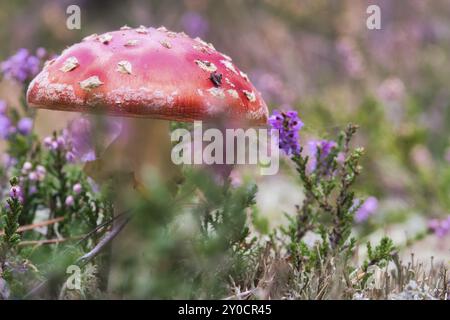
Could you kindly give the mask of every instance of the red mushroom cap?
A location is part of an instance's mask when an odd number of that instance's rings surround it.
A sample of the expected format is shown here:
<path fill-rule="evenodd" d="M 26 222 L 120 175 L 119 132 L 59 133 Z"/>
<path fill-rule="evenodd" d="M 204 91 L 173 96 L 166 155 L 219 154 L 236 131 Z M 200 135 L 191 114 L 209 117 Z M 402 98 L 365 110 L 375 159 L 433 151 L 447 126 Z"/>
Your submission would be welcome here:
<path fill-rule="evenodd" d="M 142 27 L 134 29 L 127 27 L 100 35 L 92 35 L 63 51 L 59 57 L 46 63 L 45 67 L 30 84 L 27 94 L 27 101 L 33 107 L 67 111 L 88 112 L 103 112 L 110 115 L 155 118 L 182 121 L 205 120 L 223 114 L 234 119 L 245 119 L 254 124 L 266 124 L 269 109 L 246 75 L 235 66 L 229 57 L 215 50 L 211 44 L 206 43 L 199 38 L 193 39 L 182 33 L 171 32 L 163 27 L 157 29 Z"/>

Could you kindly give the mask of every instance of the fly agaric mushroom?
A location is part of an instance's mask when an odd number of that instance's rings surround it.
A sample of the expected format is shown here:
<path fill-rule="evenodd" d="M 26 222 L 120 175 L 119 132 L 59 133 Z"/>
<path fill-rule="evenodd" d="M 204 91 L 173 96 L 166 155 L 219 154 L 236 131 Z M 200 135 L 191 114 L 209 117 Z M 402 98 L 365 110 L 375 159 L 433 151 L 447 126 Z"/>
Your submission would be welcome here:
<path fill-rule="evenodd" d="M 207 120 L 222 114 L 231 119 L 244 120 L 251 124 L 262 125 L 266 123 L 268 114 L 267 106 L 246 75 L 235 66 L 229 57 L 215 50 L 213 46 L 198 38 L 193 39 L 182 33 L 171 32 L 163 27 L 157 29 L 142 27 L 133 29 L 128 27 L 101 35 L 92 35 L 63 51 L 59 57 L 46 63 L 45 67 L 30 84 L 27 94 L 27 100 L 30 106 L 55 110 L 105 114 L 119 116 L 153 118 L 180 121 Z"/>

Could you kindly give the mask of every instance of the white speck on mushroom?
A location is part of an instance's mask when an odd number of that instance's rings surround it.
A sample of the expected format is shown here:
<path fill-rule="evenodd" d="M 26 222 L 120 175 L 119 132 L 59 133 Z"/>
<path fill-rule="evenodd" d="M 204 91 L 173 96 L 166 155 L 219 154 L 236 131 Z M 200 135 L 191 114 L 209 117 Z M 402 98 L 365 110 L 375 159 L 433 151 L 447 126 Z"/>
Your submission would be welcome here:
<path fill-rule="evenodd" d="M 201 96 L 203 97 L 204 95 L 202 90 L 201 89 L 197 89 L 197 93 Z"/>
<path fill-rule="evenodd" d="M 83 41 L 86 41 L 95 39 L 99 36 L 95 33 L 93 34 L 92 34 L 83 38 Z"/>
<path fill-rule="evenodd" d="M 229 78 L 226 77 L 225 80 L 225 82 L 229 85 L 234 88 L 235 86 L 236 85 L 232 83 L 229 79 Z"/>
<path fill-rule="evenodd" d="M 210 43 L 205 42 L 205 41 L 198 37 L 197 36 L 194 40 L 205 46 L 209 47 L 210 49 L 215 50 L 214 46 Z"/>
<path fill-rule="evenodd" d="M 126 74 L 131 74 L 132 72 L 132 66 L 130 62 L 125 60 L 118 62 L 116 71 Z"/>
<path fill-rule="evenodd" d="M 148 29 L 144 26 L 143 25 L 139 26 L 137 29 L 136 27 L 136 32 L 140 33 L 141 34 L 146 34 L 148 33 Z"/>
<path fill-rule="evenodd" d="M 163 32 L 167 32 L 168 31 L 166 27 L 162 26 L 161 26 L 157 28 L 157 31 Z"/>
<path fill-rule="evenodd" d="M 231 57 L 227 55 L 222 53 L 222 55 L 226 60 L 231 61 L 232 61 L 232 58 Z"/>
<path fill-rule="evenodd" d="M 104 99 L 104 95 L 101 93 L 95 93 L 88 97 L 87 101 L 87 105 L 94 107 L 98 106 L 102 104 Z"/>
<path fill-rule="evenodd" d="M 128 47 L 135 46 L 137 45 L 139 41 L 135 39 L 131 39 L 133 40 L 129 40 L 123 45 Z"/>
<path fill-rule="evenodd" d="M 44 65 L 44 69 L 45 68 L 53 64 L 56 60 L 56 58 L 53 58 L 53 59 L 45 61 Z"/>
<path fill-rule="evenodd" d="M 241 71 L 240 72 L 241 77 L 243 77 L 248 83 L 250 81 L 247 74 Z"/>
<path fill-rule="evenodd" d="M 129 30 L 132 28 L 126 25 L 123 26 L 119 29 L 122 30 Z"/>
<path fill-rule="evenodd" d="M 247 98 L 250 102 L 254 102 L 256 101 L 256 97 L 253 91 L 251 91 L 243 90 L 243 92 Z"/>
<path fill-rule="evenodd" d="M 183 37 L 188 37 L 188 35 L 184 32 L 183 31 L 178 34 Z"/>
<path fill-rule="evenodd" d="M 107 44 L 112 40 L 112 36 L 108 33 L 104 34 L 98 37 L 98 39 L 101 43 L 106 44 Z"/>
<path fill-rule="evenodd" d="M 166 33 L 167 37 L 174 38 L 178 37 L 177 36 L 177 33 L 175 32 L 169 31 Z"/>
<path fill-rule="evenodd" d="M 238 73 L 233 64 L 233 63 L 227 60 L 220 60 L 220 61 L 226 68 L 230 70 L 236 74 L 238 74 Z"/>
<path fill-rule="evenodd" d="M 236 99 L 240 98 L 239 97 L 239 95 L 237 91 L 233 89 L 228 89 L 227 91 L 230 95 L 231 96 Z"/>
<path fill-rule="evenodd" d="M 68 72 L 73 70 L 74 69 L 79 66 L 79 63 L 76 57 L 71 56 L 64 61 L 63 65 L 60 69 L 60 71 L 64 72 Z"/>
<path fill-rule="evenodd" d="M 225 98 L 225 94 L 223 89 L 214 87 L 211 88 L 207 90 L 211 95 L 212 95 L 219 98 L 223 99 Z"/>
<path fill-rule="evenodd" d="M 202 69 L 209 72 L 213 72 L 217 70 L 217 67 L 211 62 L 204 60 L 195 60 L 195 63 Z"/>
<path fill-rule="evenodd" d="M 162 46 L 168 49 L 171 49 L 172 47 L 171 43 L 165 40 L 161 40 L 160 43 Z"/>
<path fill-rule="evenodd" d="M 79 83 L 80 87 L 84 90 L 89 91 L 94 88 L 98 87 L 104 84 L 98 77 L 99 76 L 92 76 L 80 82 Z"/>
<path fill-rule="evenodd" d="M 203 46 L 197 45 L 193 45 L 193 48 L 198 51 L 200 51 L 204 53 L 211 53 L 208 50 L 208 48 Z"/>

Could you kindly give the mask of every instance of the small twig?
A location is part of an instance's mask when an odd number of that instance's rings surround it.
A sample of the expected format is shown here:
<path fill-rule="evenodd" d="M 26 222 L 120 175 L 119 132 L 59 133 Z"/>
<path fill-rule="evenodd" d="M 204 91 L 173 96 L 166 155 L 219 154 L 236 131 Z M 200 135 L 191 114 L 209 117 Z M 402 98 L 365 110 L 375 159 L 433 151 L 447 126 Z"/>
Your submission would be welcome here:
<path fill-rule="evenodd" d="M 50 225 L 64 220 L 64 217 L 60 217 L 56 218 L 40 222 L 23 226 L 18 228 L 16 232 L 20 233 L 23 232 L 35 229 L 36 228 L 37 228 Z M 4 230 L 0 230 L 0 236 L 4 234 Z"/>
<path fill-rule="evenodd" d="M 20 246 L 35 245 L 54 244 L 64 242 L 69 240 L 73 240 L 70 238 L 59 238 L 55 239 L 49 239 L 39 240 L 21 241 L 18 245 Z"/>
<path fill-rule="evenodd" d="M 258 288 L 256 288 L 242 292 L 236 294 L 225 298 L 223 300 L 241 299 L 246 298 L 254 293 Z"/>
<path fill-rule="evenodd" d="M 120 232 L 130 220 L 132 218 L 130 217 L 126 217 L 123 221 L 116 226 L 111 231 L 106 233 L 105 235 L 99 242 L 92 250 L 81 257 L 76 261 L 76 264 L 85 265 L 88 263 L 98 255 L 104 247 L 108 245 Z"/>
<path fill-rule="evenodd" d="M 75 244 L 78 245 L 79 245 L 93 234 L 97 232 L 97 231 L 110 224 L 120 217 L 129 212 L 129 210 L 122 212 L 121 213 L 102 223 L 89 232 L 82 238 Z"/>

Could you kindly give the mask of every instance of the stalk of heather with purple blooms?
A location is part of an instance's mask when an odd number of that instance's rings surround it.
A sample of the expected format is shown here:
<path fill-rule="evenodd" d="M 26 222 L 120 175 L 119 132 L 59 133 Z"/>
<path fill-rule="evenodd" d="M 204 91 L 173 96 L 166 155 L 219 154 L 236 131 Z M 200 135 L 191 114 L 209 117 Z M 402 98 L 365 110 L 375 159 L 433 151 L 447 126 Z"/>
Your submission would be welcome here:
<path fill-rule="evenodd" d="M 318 170 L 322 170 L 326 174 L 330 174 L 329 163 L 327 163 L 327 159 L 330 155 L 333 150 L 337 147 L 337 142 L 330 140 L 312 140 L 308 142 L 310 157 L 308 164 L 308 170 L 311 172 Z"/>
<path fill-rule="evenodd" d="M 21 189 L 19 185 L 19 180 L 17 177 L 13 177 L 10 181 L 10 188 L 9 197 L 6 202 L 5 209 L 3 210 L 4 232 L 1 241 L 2 246 L 0 249 L 0 253 L 1 257 L 3 257 L 14 248 L 20 242 L 20 237 L 17 233 L 17 229 L 19 228 L 19 217 L 21 213 L 22 209 L 22 193 Z"/>
<path fill-rule="evenodd" d="M 450 234 L 450 214 L 447 218 L 441 219 L 431 219 L 428 223 L 428 229 L 437 236 L 437 237 L 442 238 Z"/>
<path fill-rule="evenodd" d="M 360 207 L 356 210 L 355 217 L 355 222 L 360 223 L 361 223 L 369 219 L 369 217 L 370 217 L 375 214 L 378 208 L 378 199 L 372 196 L 368 197 L 360 206 L 360 200 L 355 200 L 355 206 L 359 206 Z"/>
<path fill-rule="evenodd" d="M 279 130 L 279 148 L 283 150 L 287 155 L 297 155 L 300 153 L 301 149 L 299 141 L 299 130 L 303 127 L 303 123 L 299 117 L 296 111 L 278 112 L 280 111 L 275 110 L 269 119 L 269 123 L 273 129 Z"/>

